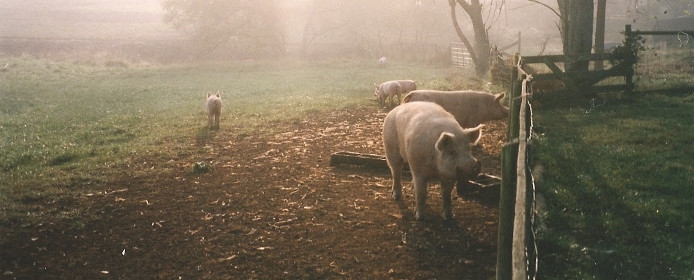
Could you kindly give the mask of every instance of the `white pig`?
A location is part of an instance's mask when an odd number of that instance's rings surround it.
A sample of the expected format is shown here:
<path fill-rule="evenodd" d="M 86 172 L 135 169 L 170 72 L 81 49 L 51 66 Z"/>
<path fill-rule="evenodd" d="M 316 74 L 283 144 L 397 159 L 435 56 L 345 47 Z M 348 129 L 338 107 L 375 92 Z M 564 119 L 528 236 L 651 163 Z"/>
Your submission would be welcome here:
<path fill-rule="evenodd" d="M 421 221 L 426 202 L 427 192 L 427 183 L 431 180 L 439 180 L 441 184 L 441 189 L 443 204 L 443 218 L 452 219 L 451 198 L 451 191 L 457 180 L 468 180 L 475 177 L 480 172 L 481 164 L 470 153 L 470 142 L 469 135 L 474 133 L 478 135 L 483 125 L 468 129 L 463 129 L 456 121 L 454 117 L 440 106 L 429 102 L 412 102 L 402 104 L 389 112 L 384 121 L 383 132 L 383 139 L 387 162 L 390 168 L 393 179 L 392 191 L 394 200 L 402 200 L 402 192 L 401 177 L 404 163 L 409 163 L 413 181 L 416 204 L 415 218 Z"/>
<path fill-rule="evenodd" d="M 221 115 L 222 102 L 221 97 L 219 91 L 215 94 L 207 93 L 207 99 L 205 105 L 206 110 L 208 114 L 208 125 L 210 129 L 219 128 L 220 115 Z"/>
<path fill-rule="evenodd" d="M 400 83 L 396 81 L 388 81 L 380 84 L 380 85 L 374 83 L 375 89 L 374 95 L 376 95 L 378 99 L 380 107 L 385 105 L 385 99 L 388 98 L 390 99 L 390 106 L 393 107 L 393 99 L 397 94 L 397 99 L 398 103 L 400 103 L 402 93 L 402 89 Z"/>
<path fill-rule="evenodd" d="M 383 68 L 384 67 L 385 67 L 387 63 L 387 58 L 385 56 L 380 58 L 379 57 L 378 62 L 379 66 Z"/>

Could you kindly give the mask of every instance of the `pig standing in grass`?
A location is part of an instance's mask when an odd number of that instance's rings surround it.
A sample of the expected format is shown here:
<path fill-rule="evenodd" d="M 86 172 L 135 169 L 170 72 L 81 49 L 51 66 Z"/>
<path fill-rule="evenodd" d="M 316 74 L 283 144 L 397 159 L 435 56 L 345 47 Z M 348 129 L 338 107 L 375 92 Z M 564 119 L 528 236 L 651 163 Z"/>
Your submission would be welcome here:
<path fill-rule="evenodd" d="M 407 94 L 403 99 L 403 103 L 418 101 L 432 102 L 438 104 L 453 115 L 462 128 L 471 128 L 488 121 L 504 119 L 508 117 L 509 113 L 509 109 L 501 104 L 501 100 L 506 95 L 503 93 L 496 95 L 487 92 L 471 91 L 446 91 L 424 90 L 416 90 Z M 472 137 L 477 139 L 477 135 Z"/>
<path fill-rule="evenodd" d="M 416 205 L 415 218 L 421 221 L 426 202 L 428 181 L 438 179 L 441 183 L 441 189 L 443 204 L 443 215 L 445 219 L 452 219 L 451 194 L 454 183 L 460 180 L 468 180 L 475 177 L 480 172 L 481 164 L 470 154 L 470 134 L 478 134 L 483 125 L 469 129 L 462 129 L 452 115 L 436 104 L 428 102 L 413 102 L 402 104 L 389 112 L 384 121 L 383 138 L 387 162 L 390 168 L 393 179 L 392 191 L 394 200 L 402 200 L 402 191 L 401 178 L 404 163 L 408 162 L 412 173 Z"/>
<path fill-rule="evenodd" d="M 376 95 L 378 99 L 380 106 L 384 106 L 386 98 L 390 98 L 390 106 L 393 107 L 393 97 L 397 95 L 398 104 L 400 103 L 401 95 L 403 91 L 399 82 L 395 81 L 388 81 L 380 84 L 380 85 L 374 83 L 375 89 L 374 95 Z"/>
<path fill-rule="evenodd" d="M 382 57 L 378 59 L 378 63 L 381 68 L 384 68 L 386 66 L 387 62 L 387 58 L 386 57 Z"/>
<path fill-rule="evenodd" d="M 210 129 L 219 128 L 219 124 L 220 118 L 221 113 L 222 103 L 219 91 L 215 94 L 207 93 L 207 99 L 205 105 L 206 110 L 208 114 L 208 125 Z"/>
<path fill-rule="evenodd" d="M 404 93 L 406 94 L 412 91 L 417 90 L 417 86 L 415 81 L 413 80 L 397 80 L 401 87 L 402 93 Z"/>

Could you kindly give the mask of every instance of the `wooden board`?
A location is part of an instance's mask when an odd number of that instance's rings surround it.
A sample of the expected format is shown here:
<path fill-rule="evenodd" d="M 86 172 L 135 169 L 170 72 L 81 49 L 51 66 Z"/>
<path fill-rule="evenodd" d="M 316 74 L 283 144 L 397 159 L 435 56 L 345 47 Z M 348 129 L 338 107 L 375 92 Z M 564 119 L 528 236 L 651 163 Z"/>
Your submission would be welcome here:
<path fill-rule="evenodd" d="M 343 165 L 348 165 L 361 167 L 384 172 L 389 172 L 389 168 L 385 156 L 381 155 L 359 153 L 353 152 L 342 151 L 331 154 L 330 166 L 337 167 Z M 487 187 L 498 186 L 501 180 L 500 178 L 489 174 L 481 173 L 471 182 L 478 187 Z M 403 171 L 404 175 L 409 175 L 409 167 L 406 163 Z"/>

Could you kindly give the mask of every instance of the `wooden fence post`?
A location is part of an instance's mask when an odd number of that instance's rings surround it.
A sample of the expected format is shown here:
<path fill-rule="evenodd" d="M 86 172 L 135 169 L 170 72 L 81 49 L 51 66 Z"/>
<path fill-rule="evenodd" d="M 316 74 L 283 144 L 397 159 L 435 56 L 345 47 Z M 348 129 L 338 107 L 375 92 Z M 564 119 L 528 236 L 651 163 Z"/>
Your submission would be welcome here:
<path fill-rule="evenodd" d="M 625 85 L 626 83 L 628 93 L 633 92 L 634 87 L 633 78 L 636 60 L 636 58 L 632 59 L 628 61 L 624 61 L 625 65 Z M 632 31 L 632 25 L 625 25 L 625 45 L 630 51 L 632 48 L 631 44 L 633 44 L 635 39 L 634 37 L 635 35 Z"/>
<path fill-rule="evenodd" d="M 513 280 L 523 280 L 527 279 L 528 268 L 529 238 L 528 234 L 532 229 L 529 218 L 531 213 L 529 207 L 532 201 L 532 189 L 528 187 L 528 169 L 527 165 L 528 147 L 529 124 L 528 105 L 525 86 L 529 86 L 525 80 L 523 83 L 520 101 L 519 114 L 518 146 L 516 172 L 516 190 L 514 216 L 512 256 L 513 254 Z"/>
<path fill-rule="evenodd" d="M 500 190 L 499 217 L 497 251 L 497 257 L 496 280 L 506 280 L 512 278 L 512 251 L 516 182 L 516 165 L 518 148 L 520 99 L 516 98 L 521 95 L 521 82 L 518 78 L 518 72 L 516 66 L 520 57 L 517 53 L 514 57 L 513 69 L 511 79 L 512 83 L 509 98 L 509 106 L 510 110 L 507 137 L 507 141 L 502 150 L 502 180 Z"/>

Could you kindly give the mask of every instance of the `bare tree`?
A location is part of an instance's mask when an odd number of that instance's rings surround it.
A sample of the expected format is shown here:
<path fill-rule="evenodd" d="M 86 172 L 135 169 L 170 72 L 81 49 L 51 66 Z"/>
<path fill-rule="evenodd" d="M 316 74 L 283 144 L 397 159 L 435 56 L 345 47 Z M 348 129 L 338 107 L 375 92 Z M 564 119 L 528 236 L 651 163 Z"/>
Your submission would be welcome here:
<path fill-rule="evenodd" d="M 476 72 L 479 77 L 486 75 L 489 70 L 490 64 L 490 55 L 491 47 L 488 36 L 488 27 L 485 23 L 483 15 L 483 4 L 478 0 L 449 0 L 450 12 L 450 16 L 457 35 L 468 51 L 475 66 Z M 474 36 L 474 45 L 463 32 L 458 22 L 456 8 L 459 5 L 465 13 L 469 16 L 472 25 Z M 498 1 L 497 8 L 490 8 L 487 18 L 498 16 L 505 1 Z"/>
<path fill-rule="evenodd" d="M 318 38 L 342 32 L 343 29 L 346 29 L 351 22 L 343 19 L 345 18 L 342 17 L 350 12 L 346 6 L 349 1 L 339 0 L 342 2 L 319 0 L 313 0 L 310 4 L 310 8 L 307 14 L 306 22 L 304 24 L 301 39 L 300 48 L 301 54 L 306 54 L 307 51 L 312 43 Z"/>
<path fill-rule="evenodd" d="M 267 1 L 239 0 L 163 0 L 163 7 L 166 12 L 164 20 L 176 28 L 186 33 L 200 48 L 200 53 L 208 53 L 223 46 L 235 48 L 239 51 L 247 50 L 252 46 L 255 50 L 262 49 L 275 52 L 283 50 L 284 38 L 277 20 L 278 16 L 274 3 Z"/>
<path fill-rule="evenodd" d="M 557 0 L 560 14 L 561 14 L 561 25 L 563 48 L 564 55 L 569 58 L 573 58 L 591 53 L 592 46 L 593 26 L 593 19 L 594 7 L 593 0 Z M 568 61 L 565 67 L 567 71 L 588 71 L 589 61 Z"/>

